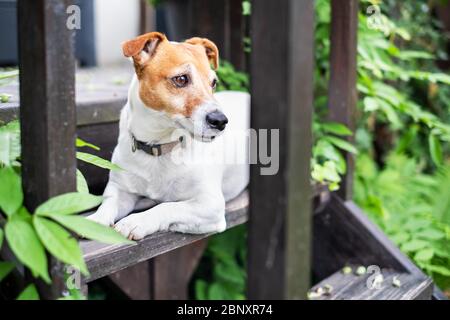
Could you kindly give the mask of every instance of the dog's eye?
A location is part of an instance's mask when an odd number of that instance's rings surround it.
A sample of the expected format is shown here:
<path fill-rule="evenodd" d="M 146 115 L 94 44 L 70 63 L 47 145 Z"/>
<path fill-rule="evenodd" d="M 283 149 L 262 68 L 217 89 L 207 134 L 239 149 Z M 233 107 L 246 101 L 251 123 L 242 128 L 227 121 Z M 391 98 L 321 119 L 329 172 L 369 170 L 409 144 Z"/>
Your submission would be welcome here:
<path fill-rule="evenodd" d="M 172 78 L 172 82 L 178 87 L 181 88 L 186 87 L 189 83 L 189 79 L 188 75 L 179 75 L 181 76 L 176 76 Z"/>
<path fill-rule="evenodd" d="M 215 90 L 216 89 L 218 84 L 218 80 L 216 79 L 214 79 L 211 84 L 212 89 Z"/>

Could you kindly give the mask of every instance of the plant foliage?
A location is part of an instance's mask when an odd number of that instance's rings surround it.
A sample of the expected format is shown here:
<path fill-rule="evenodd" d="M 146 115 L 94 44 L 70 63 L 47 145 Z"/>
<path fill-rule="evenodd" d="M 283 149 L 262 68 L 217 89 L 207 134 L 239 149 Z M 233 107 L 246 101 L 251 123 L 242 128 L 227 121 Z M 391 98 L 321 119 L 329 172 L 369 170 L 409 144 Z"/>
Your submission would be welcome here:
<path fill-rule="evenodd" d="M 51 280 L 48 270 L 48 263 L 47 252 L 60 261 L 74 267 L 87 276 L 88 271 L 75 235 L 106 243 L 132 243 L 114 230 L 86 219 L 78 214 L 95 207 L 101 203 L 102 197 L 89 194 L 86 181 L 79 170 L 77 174 L 79 192 L 68 193 L 54 197 L 39 205 L 32 214 L 25 208 L 21 181 L 20 142 L 20 128 L 17 120 L 0 127 L 0 215 L 3 222 L 0 227 L 0 248 L 6 241 L 20 264 L 28 268 L 33 276 L 40 279 L 49 284 Z M 119 169 L 108 161 L 86 153 L 79 153 L 81 160 L 109 169 Z M 16 299 L 21 300 L 40 299 L 37 291 L 32 283 Z M 15 267 L 14 263 L 7 261 L 0 261 L 0 281 L 6 277 Z M 99 150 L 96 146 L 78 139 L 76 145 L 80 147 L 88 147 Z M 80 294 L 74 293 L 70 296 L 80 296 Z"/>

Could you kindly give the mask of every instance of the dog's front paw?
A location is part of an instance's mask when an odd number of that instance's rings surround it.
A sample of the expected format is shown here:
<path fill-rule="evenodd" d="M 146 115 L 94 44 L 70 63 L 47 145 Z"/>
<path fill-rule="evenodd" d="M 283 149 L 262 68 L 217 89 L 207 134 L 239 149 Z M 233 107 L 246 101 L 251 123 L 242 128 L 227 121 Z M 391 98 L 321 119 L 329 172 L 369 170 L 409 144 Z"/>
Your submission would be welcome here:
<path fill-rule="evenodd" d="M 139 214 L 133 214 L 124 218 L 115 224 L 114 228 L 120 233 L 124 236 L 131 240 L 141 240 L 146 236 L 155 232 L 158 231 L 158 226 L 150 223 Z"/>
<path fill-rule="evenodd" d="M 98 211 L 86 218 L 90 220 L 106 226 L 114 226 L 114 218 L 109 216 L 106 214 L 102 214 L 102 213 Z"/>

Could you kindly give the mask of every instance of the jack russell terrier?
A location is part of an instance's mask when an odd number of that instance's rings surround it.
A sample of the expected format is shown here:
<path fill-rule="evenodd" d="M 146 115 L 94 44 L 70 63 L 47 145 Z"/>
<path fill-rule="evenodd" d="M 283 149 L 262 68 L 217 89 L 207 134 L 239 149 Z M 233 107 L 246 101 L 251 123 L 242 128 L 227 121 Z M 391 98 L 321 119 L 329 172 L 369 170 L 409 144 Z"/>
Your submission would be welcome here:
<path fill-rule="evenodd" d="M 228 132 L 244 131 L 249 128 L 250 98 L 247 93 L 231 92 L 213 94 L 218 80 L 214 70 L 218 68 L 219 54 L 216 45 L 208 39 L 193 38 L 181 43 L 168 41 L 165 35 L 152 31 L 122 44 L 124 56 L 133 58 L 135 73 L 129 89 L 128 100 L 121 113 L 118 143 L 112 155 L 112 162 L 118 165 L 122 170 L 111 171 L 108 183 L 104 192 L 104 201 L 95 213 L 87 218 L 102 224 L 113 226 L 119 232 L 130 239 L 138 240 L 157 231 L 173 231 L 187 233 L 198 233 L 221 232 L 226 229 L 225 202 L 235 197 L 246 188 L 249 178 L 248 163 L 227 163 L 221 160 L 211 163 L 204 160 L 209 157 L 239 152 L 247 155 L 248 143 L 230 143 L 226 138 Z M 144 197 L 154 200 L 156 205 L 148 210 L 130 215 L 139 199 Z"/>

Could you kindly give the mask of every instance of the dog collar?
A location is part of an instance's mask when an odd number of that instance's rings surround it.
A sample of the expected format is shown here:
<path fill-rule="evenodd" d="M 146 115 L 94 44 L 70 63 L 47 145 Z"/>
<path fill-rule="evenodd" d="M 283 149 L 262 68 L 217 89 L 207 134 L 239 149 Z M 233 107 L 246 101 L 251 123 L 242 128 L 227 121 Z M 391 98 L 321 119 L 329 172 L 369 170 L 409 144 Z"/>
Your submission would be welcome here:
<path fill-rule="evenodd" d="M 183 143 L 183 136 L 180 137 L 177 141 L 173 141 L 168 143 L 158 144 L 149 144 L 145 142 L 137 140 L 134 136 L 135 135 L 131 134 L 132 142 L 132 152 L 135 152 L 136 150 L 140 150 L 152 156 L 160 156 L 169 153 L 179 144 Z"/>

